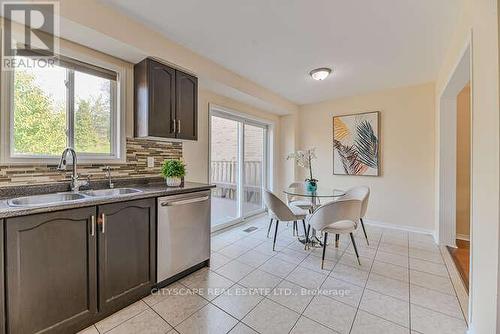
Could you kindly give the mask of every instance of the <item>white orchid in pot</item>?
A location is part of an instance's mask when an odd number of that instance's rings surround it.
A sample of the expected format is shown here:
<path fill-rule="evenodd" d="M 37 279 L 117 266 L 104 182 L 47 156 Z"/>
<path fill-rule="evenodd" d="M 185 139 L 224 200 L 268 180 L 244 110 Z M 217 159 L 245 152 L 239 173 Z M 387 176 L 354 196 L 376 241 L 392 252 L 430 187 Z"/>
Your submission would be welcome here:
<path fill-rule="evenodd" d="M 312 192 L 317 190 L 317 186 L 318 180 L 313 177 L 312 164 L 312 160 L 317 158 L 315 151 L 315 147 L 307 150 L 299 150 L 295 152 L 288 155 L 287 160 L 293 159 L 298 166 L 309 170 L 309 178 L 305 179 L 307 190 Z"/>

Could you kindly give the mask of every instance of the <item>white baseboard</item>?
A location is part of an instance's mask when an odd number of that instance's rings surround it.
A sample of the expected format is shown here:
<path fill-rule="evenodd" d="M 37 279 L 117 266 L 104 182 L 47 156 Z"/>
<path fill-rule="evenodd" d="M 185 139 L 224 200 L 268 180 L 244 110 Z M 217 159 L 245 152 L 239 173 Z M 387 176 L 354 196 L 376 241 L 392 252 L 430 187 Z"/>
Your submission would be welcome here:
<path fill-rule="evenodd" d="M 461 234 L 457 234 L 456 237 L 457 239 L 466 241 L 470 241 L 470 236 L 468 235 Z"/>
<path fill-rule="evenodd" d="M 376 226 L 384 228 L 400 230 L 417 233 L 426 234 L 432 235 L 435 239 L 435 231 L 433 230 L 426 229 L 409 226 L 392 224 L 384 222 L 377 221 L 364 219 L 363 221 L 368 225 Z"/>

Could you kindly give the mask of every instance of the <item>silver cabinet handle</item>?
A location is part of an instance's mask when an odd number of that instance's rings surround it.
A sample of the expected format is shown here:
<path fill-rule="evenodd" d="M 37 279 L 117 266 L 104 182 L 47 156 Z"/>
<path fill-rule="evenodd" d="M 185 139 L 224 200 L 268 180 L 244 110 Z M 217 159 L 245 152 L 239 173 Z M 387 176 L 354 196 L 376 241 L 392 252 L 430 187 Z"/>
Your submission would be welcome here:
<path fill-rule="evenodd" d="M 105 232 L 106 221 L 106 217 L 104 213 L 102 213 L 101 220 L 102 227 L 101 231 L 103 235 Z"/>
<path fill-rule="evenodd" d="M 181 131 L 181 120 L 177 120 L 177 133 L 180 133 Z"/>
<path fill-rule="evenodd" d="M 173 121 L 173 132 L 176 133 L 177 133 L 177 123 L 175 119 Z"/>
<path fill-rule="evenodd" d="M 159 204 L 163 207 L 168 206 L 174 206 L 183 205 L 200 202 L 205 201 L 209 199 L 209 196 L 203 196 L 205 197 L 201 197 L 190 199 L 182 200 L 166 202 L 162 202 Z"/>
<path fill-rule="evenodd" d="M 91 217 L 91 236 L 95 236 L 96 219 L 96 218 L 93 214 Z"/>

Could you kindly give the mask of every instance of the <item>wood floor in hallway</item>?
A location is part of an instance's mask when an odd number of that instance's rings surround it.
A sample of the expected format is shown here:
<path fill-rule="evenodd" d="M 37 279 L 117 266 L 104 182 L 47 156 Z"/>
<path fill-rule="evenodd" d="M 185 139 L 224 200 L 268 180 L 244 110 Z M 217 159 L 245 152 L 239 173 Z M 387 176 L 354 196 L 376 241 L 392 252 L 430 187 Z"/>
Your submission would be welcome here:
<path fill-rule="evenodd" d="M 470 261 L 470 245 L 469 241 L 462 240 L 456 239 L 457 248 L 447 247 L 453 259 L 462 279 L 468 292 L 469 283 Z"/>

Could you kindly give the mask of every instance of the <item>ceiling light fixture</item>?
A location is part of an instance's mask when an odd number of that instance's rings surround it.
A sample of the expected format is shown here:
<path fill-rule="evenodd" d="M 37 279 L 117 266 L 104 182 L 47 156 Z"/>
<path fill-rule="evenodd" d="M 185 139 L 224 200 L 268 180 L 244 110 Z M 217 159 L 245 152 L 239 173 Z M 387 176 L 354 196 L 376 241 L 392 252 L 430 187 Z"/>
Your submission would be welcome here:
<path fill-rule="evenodd" d="M 318 68 L 313 70 L 309 73 L 312 78 L 319 81 L 326 79 L 328 77 L 332 70 L 330 68 L 326 68 L 326 67 L 324 68 Z"/>

